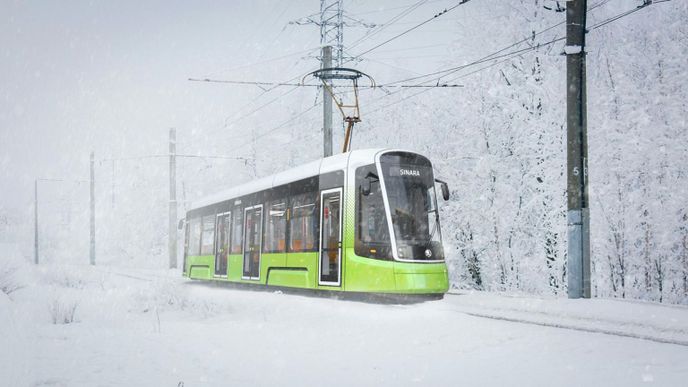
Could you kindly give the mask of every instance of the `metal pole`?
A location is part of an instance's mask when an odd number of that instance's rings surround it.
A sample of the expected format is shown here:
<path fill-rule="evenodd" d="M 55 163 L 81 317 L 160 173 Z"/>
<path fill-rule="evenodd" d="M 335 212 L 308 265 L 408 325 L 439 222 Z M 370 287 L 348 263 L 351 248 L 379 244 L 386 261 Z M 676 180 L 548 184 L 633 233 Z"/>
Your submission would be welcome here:
<path fill-rule="evenodd" d="M 111 177 L 111 209 L 113 209 L 114 211 L 115 201 L 115 161 L 113 158 L 112 162 Z"/>
<path fill-rule="evenodd" d="M 323 135 L 324 157 L 332 156 L 332 98 L 324 86 L 323 89 Z M 322 49 L 322 56 L 321 58 L 322 68 L 332 68 L 332 46 L 324 46 Z"/>
<path fill-rule="evenodd" d="M 38 240 L 39 242 L 38 221 L 38 178 L 35 181 L 35 194 L 34 207 L 35 217 L 34 222 L 35 220 L 34 227 L 34 260 L 35 264 L 39 264 L 39 245 Z"/>
<path fill-rule="evenodd" d="M 172 127 L 169 131 L 169 191 L 170 195 L 169 208 L 169 241 L 168 245 L 169 257 L 169 268 L 177 268 L 177 231 L 176 227 L 177 219 L 176 183 L 176 130 Z"/>
<path fill-rule="evenodd" d="M 94 152 L 91 152 L 90 157 L 90 264 L 95 265 L 96 254 L 95 229 L 95 180 L 94 157 Z"/>
<path fill-rule="evenodd" d="M 568 298 L 591 298 L 590 282 L 589 207 L 587 181 L 587 132 L 586 99 L 585 43 L 587 0 L 572 0 L 567 3 L 566 17 L 567 27 L 567 45 L 565 51 L 567 55 L 567 186 L 568 208 Z"/>

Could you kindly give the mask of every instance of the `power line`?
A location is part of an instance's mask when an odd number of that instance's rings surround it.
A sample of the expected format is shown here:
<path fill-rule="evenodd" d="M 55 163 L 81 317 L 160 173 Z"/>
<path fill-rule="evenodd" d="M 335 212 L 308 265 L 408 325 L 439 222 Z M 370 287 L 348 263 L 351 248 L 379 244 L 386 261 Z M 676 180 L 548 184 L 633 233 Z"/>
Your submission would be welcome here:
<path fill-rule="evenodd" d="M 319 50 L 320 47 L 314 47 L 307 49 L 271 58 L 241 65 L 226 69 L 221 71 L 232 71 L 248 67 L 252 67 L 257 65 L 269 63 L 277 61 L 299 55 L 306 54 L 310 53 L 316 50 Z"/>
<path fill-rule="evenodd" d="M 473 74 L 494 66 L 508 61 L 517 55 L 528 50 L 534 50 L 547 45 L 546 44 L 536 46 L 511 52 L 500 56 L 486 57 L 465 65 L 459 67 L 461 68 L 455 68 L 452 72 L 430 80 L 424 81 L 424 83 L 432 81 L 438 82 L 442 77 L 462 70 L 468 67 L 506 57 L 506 58 L 500 61 L 496 61 L 489 65 L 463 75 L 450 79 L 449 82 L 453 82 L 459 79 Z M 430 90 L 422 90 L 418 92 L 377 109 L 370 113 L 373 113 L 411 98 L 429 91 Z M 404 89 L 400 89 L 385 96 L 389 97 L 402 91 Z M 422 87 L 422 83 L 417 85 Z M 554 42 L 549 42 L 548 44 L 552 44 Z M 428 77 L 427 76 L 420 76 L 422 77 Z M 556 39 L 557 41 L 562 39 Z"/>
<path fill-rule="evenodd" d="M 395 105 L 404 101 L 415 97 L 428 91 L 430 91 L 425 89 L 400 99 L 396 101 L 380 107 L 367 113 L 368 114 L 373 114 L 378 112 L 391 106 Z M 455 81 L 458 79 L 463 78 L 476 73 L 484 70 L 491 67 L 504 63 L 512 59 L 510 57 L 505 59 L 501 60 L 480 68 L 476 70 L 452 79 L 451 81 Z M 394 92 L 389 95 L 398 93 L 399 91 Z"/>
<path fill-rule="evenodd" d="M 88 180 L 83 180 L 67 179 L 47 178 L 38 178 L 34 180 L 40 181 L 51 182 L 67 182 L 80 184 L 81 183 L 87 183 L 90 181 Z"/>
<path fill-rule="evenodd" d="M 168 154 L 154 154 L 152 155 L 133 156 L 114 158 L 108 158 L 98 159 L 99 163 L 105 162 L 137 160 L 141 160 L 159 158 L 168 158 L 171 156 Z M 244 161 L 248 158 L 242 157 L 233 156 L 215 155 L 206 155 L 180 154 L 176 154 L 176 157 L 187 158 L 217 159 L 240 160 Z M 66 181 L 68 180 L 48 179 L 38 179 L 44 181 Z M 77 182 L 87 182 L 89 181 L 74 180 L 72 181 Z"/>
<path fill-rule="evenodd" d="M 227 128 L 230 120 L 235 123 L 242 120 L 255 113 L 270 105 L 278 100 L 294 91 L 296 89 L 286 92 L 266 103 L 242 115 L 236 114 L 233 116 L 238 118 L 229 117 L 229 116 L 224 119 L 224 123 L 222 127 Z M 274 86 L 267 89 L 263 89 L 263 93 L 254 98 L 250 101 L 239 108 L 238 111 L 241 111 L 251 105 L 262 97 L 266 94 L 277 88 L 279 86 Z M 297 75 L 281 83 L 289 83 L 301 77 L 301 75 Z M 191 80 L 196 78 L 188 78 Z"/>
<path fill-rule="evenodd" d="M 400 90 L 385 95 L 388 97 L 399 92 L 404 89 L 413 88 L 424 88 L 420 91 L 402 99 L 374 110 L 375 112 L 428 91 L 433 88 L 459 87 L 463 86 L 445 83 L 440 85 L 439 80 L 443 77 L 454 73 L 468 67 L 502 58 L 506 58 L 502 61 L 498 61 L 475 71 L 452 79 L 450 82 L 505 62 L 520 54 L 553 44 L 566 38 L 562 37 L 522 49 L 511 51 L 501 55 L 497 54 L 525 42 L 564 23 L 560 22 L 541 31 L 470 63 L 463 65 L 386 84 L 378 85 L 381 89 L 396 87 Z M 316 85 L 306 84 L 305 85 L 292 83 L 296 77 L 284 82 L 268 82 L 234 81 L 203 79 L 188 79 L 194 81 L 261 85 L 273 87 L 265 92 L 281 86 L 293 86 L 290 90 L 282 96 L 292 92 L 299 87 L 316 87 Z M 469 1 L 464 0 L 454 6 L 443 11 L 420 24 L 358 55 L 360 56 L 373 50 L 427 23 Z M 242 143 L 239 147 L 246 145 L 273 132 L 282 128 L 321 104 L 320 102 L 273 128 L 246 142 Z M 652 4 L 651 0 L 647 0 L 644 4 L 634 9 L 612 17 L 589 28 L 590 31 L 596 29 L 633 13 Z M 413 85 L 398 85 L 402 82 L 430 77 L 439 74 L 441 76 Z M 281 97 L 279 97 L 242 116 L 239 120 L 273 103 Z M 590 8 L 589 11 L 609 2 L 605 0 Z M 433 80 L 436 85 L 423 85 Z M 654 1 L 656 2 L 664 2 L 669 0 Z M 247 134 L 236 137 L 247 137 Z"/>
<path fill-rule="evenodd" d="M 555 38 L 543 43 L 539 43 L 525 48 L 512 51 L 500 55 L 496 55 L 529 40 L 536 36 L 546 32 L 556 27 L 565 23 L 565 20 L 541 31 L 485 56 L 467 64 L 462 65 L 414 77 L 403 79 L 389 83 L 393 84 L 425 78 L 435 75 L 442 74 L 440 77 L 433 78 L 423 82 L 428 82 L 438 80 L 445 76 L 455 73 L 468 67 L 487 62 L 493 60 L 513 56 L 530 51 L 533 51 L 538 49 L 555 43 L 564 40 L 565 37 Z M 642 5 L 634 9 L 622 13 L 597 24 L 589 28 L 588 31 L 593 30 L 629 15 L 651 4 L 651 2 L 647 2 Z M 587 11 L 590 11 L 606 3 L 608 1 L 603 1 L 592 7 Z"/>
<path fill-rule="evenodd" d="M 421 0 L 405 8 L 405 10 L 380 25 L 380 28 L 374 30 L 355 41 L 347 48 L 349 49 L 353 48 L 357 46 L 362 42 L 374 36 L 384 30 L 398 21 L 428 1 L 426 0 Z"/>
<path fill-rule="evenodd" d="M 464 69 L 468 67 L 498 59 L 505 58 L 501 61 L 496 62 L 472 72 L 450 79 L 449 82 L 453 82 L 459 79 L 505 62 L 520 54 L 530 51 L 534 51 L 542 47 L 545 47 L 565 39 L 565 37 L 561 37 L 552 39 L 546 42 L 542 43 L 522 49 L 516 50 L 500 55 L 494 55 L 521 43 L 526 40 L 522 40 L 475 61 L 467 64 L 449 69 L 412 78 L 413 79 L 424 78 L 433 75 L 444 74 L 440 76 L 423 82 L 437 81 L 441 78 Z M 631 10 L 623 12 L 610 18 L 604 20 L 588 28 L 588 32 L 594 30 L 611 23 L 647 7 L 653 3 L 651 0 L 646 0 L 643 4 Z M 421 90 L 421 91 L 389 104 L 383 106 L 369 113 L 371 114 L 421 94 L 429 90 Z M 550 27 L 531 36 L 535 36 L 547 31 L 559 25 L 563 24 L 563 22 Z M 587 11 L 589 11 L 606 3 L 608 1 L 604 1 L 592 7 Z M 401 90 L 386 95 L 388 97 L 401 91 Z M 655 3 L 670 1 L 668 0 L 654 1 Z M 412 80 L 410 78 L 396 82 Z M 397 83 L 393 81 L 391 84 Z"/>
<path fill-rule="evenodd" d="M 181 154 L 176 154 L 176 157 L 187 158 L 215 159 L 236 160 L 244 161 L 251 160 L 251 158 L 242 157 L 236 156 L 211 155 L 201 155 Z M 165 155 L 162 157 L 169 157 L 169 155 Z"/>
<path fill-rule="evenodd" d="M 235 85 L 277 86 L 308 87 L 322 87 L 322 84 L 306 84 L 294 83 L 274 82 L 252 81 L 229 80 L 207 79 L 200 79 L 188 78 L 189 81 L 214 83 L 237 84 Z M 443 87 L 462 87 L 462 85 L 449 84 L 428 85 L 418 85 L 414 84 L 408 85 L 381 84 L 374 87 L 370 86 L 363 87 L 360 89 L 368 89 L 377 87 L 398 88 L 409 88 L 426 87 L 430 88 Z M 333 88 L 352 88 L 355 86 L 347 85 L 332 85 Z M 266 104 L 257 109 L 258 110 L 268 104 Z M 254 110 L 248 114 L 256 111 Z"/>
<path fill-rule="evenodd" d="M 415 74 L 419 74 L 418 72 L 405 68 L 382 61 L 381 61 L 377 59 L 366 58 L 367 61 L 384 65 L 385 66 L 401 70 L 407 72 L 413 73 Z"/>
<path fill-rule="evenodd" d="M 475 61 L 468 64 L 434 72 L 408 78 L 392 82 L 389 84 L 393 84 L 411 81 L 424 78 L 434 75 L 446 73 L 448 75 L 466 67 L 478 64 L 494 59 L 501 58 L 494 56 L 509 49 L 515 47 L 555 28 L 565 23 L 565 20 L 532 34 L 525 38 L 517 41 L 492 53 L 482 57 Z M 604 0 L 593 6 L 588 9 L 589 12 L 607 3 L 610 0 Z M 556 42 L 550 42 L 549 45 Z M 564 38 L 558 39 L 563 40 Z"/>
<path fill-rule="evenodd" d="M 400 6 L 391 7 L 377 10 L 370 11 L 358 12 L 351 14 L 354 16 L 366 15 L 370 14 L 386 12 L 395 10 L 400 9 L 407 8 L 415 4 L 415 3 L 411 4 L 408 4 Z M 430 1 L 426 1 L 426 3 L 434 3 L 444 1 L 448 1 L 446 0 L 428 0 Z"/>
<path fill-rule="evenodd" d="M 402 56 L 380 57 L 375 58 L 378 60 L 377 63 L 383 63 L 378 61 L 380 60 L 387 60 L 418 59 L 435 58 L 442 57 L 446 57 L 446 54 L 428 54 L 426 55 L 422 55 Z"/>
<path fill-rule="evenodd" d="M 375 47 L 365 52 L 369 52 L 384 44 L 417 28 L 431 20 L 439 16 L 452 10 L 460 5 L 471 0 L 462 0 L 460 3 L 435 15 L 434 17 L 423 23 L 422 23 L 415 27 L 410 29 L 403 33 Z M 294 90 L 291 90 L 263 105 L 237 118 L 231 121 L 237 122 L 270 105 L 278 100 L 282 97 L 292 92 Z M 244 107 L 249 105 L 259 98 L 263 95 L 273 90 L 281 85 L 273 85 L 272 89 L 265 90 L 265 92 L 246 105 Z M 280 83 L 287 84 L 299 77 L 296 77 Z M 227 118 L 223 127 L 227 128 L 229 120 L 231 119 Z M 264 84 L 258 83 L 253 83 L 257 86 L 260 86 Z M 425 0 L 414 4 L 422 4 Z M 461 87 L 457 85 L 455 85 L 450 87 Z M 244 137 L 242 136 L 236 136 L 239 137 Z"/>
<path fill-rule="evenodd" d="M 95 160 L 102 164 L 104 162 L 120 161 L 139 160 L 164 157 L 169 157 L 169 155 L 145 155 L 141 156 L 132 156 L 113 158 L 105 158 Z"/>
<path fill-rule="evenodd" d="M 298 118 L 304 115 L 318 106 L 322 105 L 322 101 L 313 105 L 307 109 L 296 115 L 267 131 L 255 137 L 250 140 L 236 146 L 238 148 L 245 146 L 258 139 L 266 136 L 284 127 Z"/>
<path fill-rule="evenodd" d="M 222 80 L 206 78 L 201 79 L 195 78 L 188 78 L 189 81 L 196 82 L 221 83 L 233 84 L 244 85 L 269 86 L 286 86 L 309 87 L 322 87 L 322 84 L 307 84 L 284 82 L 274 82 L 252 81 L 226 80 Z"/>
<path fill-rule="evenodd" d="M 432 21 L 445 14 L 450 12 L 460 6 L 470 1 L 471 0 L 461 0 L 460 2 L 450 8 L 446 8 L 442 11 L 436 14 L 430 18 L 402 32 L 363 52 L 359 53 L 356 57 L 360 57 L 392 41 L 397 39 L 422 26 Z"/>
<path fill-rule="evenodd" d="M 294 87 L 277 96 L 271 100 L 238 117 L 239 118 L 234 118 L 230 119 L 229 117 L 226 119 L 223 127 L 225 128 L 229 126 L 230 120 L 234 124 L 250 116 L 255 113 L 276 102 L 286 96 L 290 94 L 298 89 L 298 87 Z M 280 86 L 275 86 L 270 89 L 266 93 L 275 89 Z M 236 137 L 231 137 L 228 139 L 235 138 Z"/>
<path fill-rule="evenodd" d="M 604 21 L 597 24 L 589 28 L 587 32 L 591 31 L 611 23 L 629 15 L 649 6 L 654 4 L 671 1 L 669 0 L 644 0 L 643 4 L 640 5 L 633 9 L 617 15 Z"/>
<path fill-rule="evenodd" d="M 378 51 L 378 53 L 398 52 L 399 51 L 417 51 L 415 50 L 426 48 L 443 47 L 447 45 L 446 43 L 441 43 L 443 44 L 435 44 L 419 46 L 401 48 Z"/>

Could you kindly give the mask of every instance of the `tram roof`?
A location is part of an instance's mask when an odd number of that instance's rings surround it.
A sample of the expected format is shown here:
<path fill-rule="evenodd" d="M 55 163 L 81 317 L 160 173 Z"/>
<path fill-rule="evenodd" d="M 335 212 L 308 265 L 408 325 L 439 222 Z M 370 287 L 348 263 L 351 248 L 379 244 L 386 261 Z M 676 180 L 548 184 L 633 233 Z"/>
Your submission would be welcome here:
<path fill-rule="evenodd" d="M 345 169 L 350 165 L 354 166 L 368 164 L 374 161 L 377 154 L 383 151 L 387 151 L 390 149 L 378 148 L 373 149 L 366 149 L 356 150 L 323 158 L 268 176 L 261 178 L 224 190 L 212 195 L 205 197 L 193 202 L 189 210 L 193 210 L 227 200 L 237 198 L 252 193 L 268 189 L 288 183 L 330 172 Z"/>

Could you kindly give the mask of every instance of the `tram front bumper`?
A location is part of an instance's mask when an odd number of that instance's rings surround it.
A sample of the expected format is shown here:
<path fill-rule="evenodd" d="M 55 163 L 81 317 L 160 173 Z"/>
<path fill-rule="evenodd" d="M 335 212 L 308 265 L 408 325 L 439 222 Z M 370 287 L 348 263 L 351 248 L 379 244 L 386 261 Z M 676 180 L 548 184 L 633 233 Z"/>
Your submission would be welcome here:
<path fill-rule="evenodd" d="M 449 287 L 447 269 L 444 263 L 435 264 L 413 263 L 405 263 L 395 262 L 395 280 L 397 291 L 403 293 L 415 293 L 419 294 L 428 293 L 446 293 Z"/>

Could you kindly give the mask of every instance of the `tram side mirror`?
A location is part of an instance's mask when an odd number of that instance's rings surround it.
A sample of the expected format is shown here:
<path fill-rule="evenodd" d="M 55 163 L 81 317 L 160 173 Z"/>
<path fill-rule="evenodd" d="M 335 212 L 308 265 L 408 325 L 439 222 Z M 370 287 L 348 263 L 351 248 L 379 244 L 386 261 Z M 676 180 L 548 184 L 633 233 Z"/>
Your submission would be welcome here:
<path fill-rule="evenodd" d="M 362 181 L 361 191 L 364 196 L 368 196 L 370 194 L 371 188 L 371 184 L 370 180 L 366 179 L 364 179 L 363 183 Z"/>
<path fill-rule="evenodd" d="M 177 230 L 182 230 L 184 226 L 184 221 L 185 219 L 183 218 L 179 220 L 177 228 L 179 229 Z"/>
<path fill-rule="evenodd" d="M 371 172 L 369 172 L 365 177 L 363 180 L 361 187 L 361 192 L 364 196 L 368 196 L 371 192 L 371 187 L 373 182 L 379 181 L 379 177 L 375 174 Z"/>
<path fill-rule="evenodd" d="M 435 182 L 439 183 L 440 185 L 443 200 L 445 200 L 445 201 L 449 200 L 450 196 L 448 185 L 446 182 L 438 179 L 435 179 Z"/>

